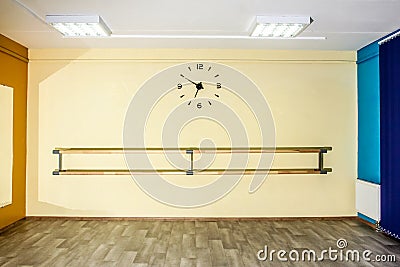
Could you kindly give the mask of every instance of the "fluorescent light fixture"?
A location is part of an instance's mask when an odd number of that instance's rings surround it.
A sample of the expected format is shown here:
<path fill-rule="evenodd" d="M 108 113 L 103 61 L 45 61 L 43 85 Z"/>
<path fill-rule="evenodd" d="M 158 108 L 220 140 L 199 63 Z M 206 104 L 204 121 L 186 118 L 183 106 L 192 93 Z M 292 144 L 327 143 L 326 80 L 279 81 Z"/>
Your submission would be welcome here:
<path fill-rule="evenodd" d="M 299 34 L 313 22 L 312 17 L 300 17 L 278 16 L 256 16 L 256 24 L 250 37 L 261 37 L 284 38 L 291 38 L 295 37 Z"/>
<path fill-rule="evenodd" d="M 100 16 L 96 15 L 46 15 L 46 22 L 48 23 L 56 29 L 66 37 L 103 37 L 111 35 L 111 31 L 104 22 Z"/>

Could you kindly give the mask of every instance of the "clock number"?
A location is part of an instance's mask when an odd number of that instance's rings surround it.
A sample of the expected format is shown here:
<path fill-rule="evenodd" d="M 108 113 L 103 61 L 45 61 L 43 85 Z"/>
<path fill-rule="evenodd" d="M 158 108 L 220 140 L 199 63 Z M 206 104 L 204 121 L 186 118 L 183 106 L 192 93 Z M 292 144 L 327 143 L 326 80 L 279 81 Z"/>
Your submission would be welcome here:
<path fill-rule="evenodd" d="M 203 70 L 204 67 L 202 63 L 201 65 L 200 63 L 196 65 L 196 68 L 199 70 Z"/>
<path fill-rule="evenodd" d="M 217 89 L 221 89 L 222 87 L 221 83 L 217 83 Z"/>
<path fill-rule="evenodd" d="M 177 85 L 178 89 L 182 89 L 182 84 L 178 83 L 180 84 Z"/>
<path fill-rule="evenodd" d="M 202 108 L 202 104 L 201 103 L 197 103 L 197 108 L 200 109 Z"/>

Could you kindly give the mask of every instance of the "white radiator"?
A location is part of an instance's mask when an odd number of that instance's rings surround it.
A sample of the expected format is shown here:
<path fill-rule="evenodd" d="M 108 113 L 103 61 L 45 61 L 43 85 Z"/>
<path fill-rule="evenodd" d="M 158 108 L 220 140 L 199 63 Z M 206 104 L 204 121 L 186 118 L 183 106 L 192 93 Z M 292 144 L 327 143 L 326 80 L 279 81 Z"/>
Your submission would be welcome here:
<path fill-rule="evenodd" d="M 375 220 L 378 221 L 380 220 L 380 185 L 368 182 L 361 180 L 357 180 L 356 185 L 356 208 L 358 212 Z"/>

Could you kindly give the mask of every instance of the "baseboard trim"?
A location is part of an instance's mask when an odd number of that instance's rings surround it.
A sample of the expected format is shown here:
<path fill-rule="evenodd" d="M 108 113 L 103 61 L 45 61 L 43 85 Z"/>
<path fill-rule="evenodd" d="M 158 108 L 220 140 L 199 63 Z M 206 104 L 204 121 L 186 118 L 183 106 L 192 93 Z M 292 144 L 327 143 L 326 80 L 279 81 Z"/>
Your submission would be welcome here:
<path fill-rule="evenodd" d="M 357 216 L 356 215 L 356 220 L 357 220 L 370 227 L 374 229 L 376 229 L 376 225 L 359 217 Z"/>
<path fill-rule="evenodd" d="M 78 217 L 56 216 L 27 216 L 26 219 L 29 220 L 72 220 L 95 221 L 138 221 L 142 220 L 147 221 L 254 221 L 258 220 L 269 221 L 283 221 L 306 220 L 349 220 L 347 219 L 355 220 L 359 218 L 356 216 L 350 216 L 328 217 Z"/>
<path fill-rule="evenodd" d="M 26 216 L 25 218 L 20 219 L 2 228 L 0 228 L 0 234 L 1 234 L 11 228 L 12 228 L 22 221 L 26 220 Z"/>

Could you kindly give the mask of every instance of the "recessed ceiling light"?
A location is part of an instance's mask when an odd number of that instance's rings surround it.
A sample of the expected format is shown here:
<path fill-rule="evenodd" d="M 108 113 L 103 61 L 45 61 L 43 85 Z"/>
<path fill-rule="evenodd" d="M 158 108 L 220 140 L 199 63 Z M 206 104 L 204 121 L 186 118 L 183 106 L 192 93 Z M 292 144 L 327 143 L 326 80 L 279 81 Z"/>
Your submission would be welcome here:
<path fill-rule="evenodd" d="M 56 29 L 66 37 L 103 37 L 111 35 L 111 31 L 104 22 L 100 16 L 96 15 L 46 15 L 46 22 L 48 23 Z"/>
<path fill-rule="evenodd" d="M 291 38 L 295 37 L 299 34 L 313 22 L 312 17 L 300 17 L 278 16 L 256 16 L 256 25 L 253 30 L 251 34 L 252 37 L 262 37 L 285 38 Z"/>

